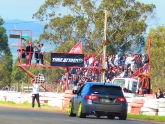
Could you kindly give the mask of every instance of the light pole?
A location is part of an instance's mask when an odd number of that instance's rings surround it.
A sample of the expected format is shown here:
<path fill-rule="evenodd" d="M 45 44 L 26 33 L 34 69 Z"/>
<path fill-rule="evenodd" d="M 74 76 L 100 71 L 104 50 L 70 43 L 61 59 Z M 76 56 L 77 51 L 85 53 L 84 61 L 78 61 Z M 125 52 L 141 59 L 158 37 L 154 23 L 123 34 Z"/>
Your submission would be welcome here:
<path fill-rule="evenodd" d="M 105 15 L 104 26 L 104 39 L 102 43 L 103 45 L 103 52 L 102 65 L 102 75 L 101 82 L 105 82 L 105 78 L 106 66 L 106 37 L 107 23 L 107 17 L 108 13 L 106 9 L 105 11 Z"/>

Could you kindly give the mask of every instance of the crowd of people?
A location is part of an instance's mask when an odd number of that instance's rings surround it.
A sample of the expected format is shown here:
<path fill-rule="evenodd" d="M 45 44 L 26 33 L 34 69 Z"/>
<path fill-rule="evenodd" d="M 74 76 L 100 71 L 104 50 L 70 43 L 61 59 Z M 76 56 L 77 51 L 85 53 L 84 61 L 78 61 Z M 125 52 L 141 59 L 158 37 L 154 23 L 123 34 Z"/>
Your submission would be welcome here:
<path fill-rule="evenodd" d="M 44 58 L 43 58 L 45 51 L 44 44 L 37 42 L 37 44 L 35 45 L 32 44 L 32 42 L 29 43 L 27 43 L 25 48 L 21 49 L 23 50 L 19 49 L 17 50 L 19 54 L 19 56 L 18 61 L 20 62 L 21 60 L 25 60 L 27 65 L 31 65 L 31 63 L 33 56 L 33 54 L 36 62 L 36 64 L 40 64 L 43 65 L 44 63 Z"/>
<path fill-rule="evenodd" d="M 114 77 L 116 77 L 126 78 L 132 75 L 134 71 L 139 70 L 137 69 L 142 69 L 143 73 L 148 73 L 148 67 L 149 57 L 147 54 L 143 55 L 139 54 L 133 54 L 129 53 L 131 54 L 121 55 L 123 56 L 114 55 L 110 55 L 106 57 L 106 65 L 105 82 L 106 82 L 112 83 L 111 82 Z M 100 56 L 88 55 L 84 58 L 84 68 L 74 68 L 70 69 L 69 78 L 68 83 L 75 86 L 78 86 L 85 83 L 86 82 L 93 81 L 91 82 L 101 81 L 101 76 L 102 70 L 100 69 L 102 66 L 102 60 Z M 66 80 L 66 76 L 64 74 L 62 77 L 61 83 L 62 85 L 65 84 Z M 92 67 L 94 68 L 91 68 Z"/>

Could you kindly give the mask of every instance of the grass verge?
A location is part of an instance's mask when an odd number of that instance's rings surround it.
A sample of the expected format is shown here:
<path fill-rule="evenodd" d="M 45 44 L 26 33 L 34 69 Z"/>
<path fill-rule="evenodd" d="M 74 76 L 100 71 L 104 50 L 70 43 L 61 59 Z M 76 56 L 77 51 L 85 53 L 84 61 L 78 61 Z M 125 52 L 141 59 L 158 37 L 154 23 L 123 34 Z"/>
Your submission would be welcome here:
<path fill-rule="evenodd" d="M 0 105 L 3 106 L 12 107 L 23 108 L 27 108 L 27 109 L 31 108 L 32 104 L 26 101 L 26 102 L 21 103 L 17 103 L 10 101 L 5 101 L 7 102 L 4 101 L 0 101 Z M 60 110 L 58 107 L 54 107 L 46 104 L 45 104 L 41 105 L 42 110 L 41 108 L 40 110 L 52 111 L 57 112 L 67 113 L 66 112 L 68 111 L 64 110 Z M 38 106 L 34 107 L 34 108 L 38 108 L 36 107 Z"/>
<path fill-rule="evenodd" d="M 165 122 L 165 116 L 159 116 L 149 115 L 135 114 L 128 114 L 128 118 L 134 119 L 147 120 L 152 121 Z"/>

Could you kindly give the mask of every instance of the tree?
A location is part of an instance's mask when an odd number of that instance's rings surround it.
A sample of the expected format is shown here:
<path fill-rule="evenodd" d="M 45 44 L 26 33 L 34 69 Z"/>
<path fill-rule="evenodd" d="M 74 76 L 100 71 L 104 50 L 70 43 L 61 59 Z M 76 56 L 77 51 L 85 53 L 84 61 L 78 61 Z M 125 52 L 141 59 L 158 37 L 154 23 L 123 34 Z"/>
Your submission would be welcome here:
<path fill-rule="evenodd" d="M 0 80 L 1 78 L 0 83 L 0 87 L 4 85 L 10 84 L 11 83 L 11 79 L 12 65 L 12 55 L 10 49 L 8 45 L 8 38 L 6 33 L 6 29 L 2 26 L 4 23 L 3 19 L 0 16 Z"/>
<path fill-rule="evenodd" d="M 108 41 L 107 45 L 108 49 L 107 48 L 107 53 L 125 52 L 126 51 L 131 50 L 133 43 L 135 48 L 138 50 L 144 46 L 144 39 L 142 36 L 143 32 L 145 31 L 147 26 L 146 21 L 148 19 L 153 18 L 153 11 L 156 5 L 150 4 L 144 4 L 134 0 L 86 0 L 46 0 L 45 2 L 33 16 L 35 18 L 41 21 L 47 22 L 44 29 L 45 29 L 44 33 L 40 36 L 40 40 L 50 40 L 59 45 L 63 45 L 63 42 L 74 42 L 83 41 L 83 47 L 86 52 L 93 53 L 97 53 L 101 52 L 102 46 L 103 35 L 104 23 L 104 10 L 107 10 L 109 13 L 107 27 L 107 41 Z M 68 11 L 63 14 L 64 11 Z"/>
<path fill-rule="evenodd" d="M 165 74 L 165 59 L 164 55 L 165 51 L 165 26 L 158 26 L 155 30 L 154 28 L 150 29 L 149 35 L 151 36 L 151 49 L 150 51 L 151 55 L 150 59 L 151 69 L 151 73 L 150 71 L 152 79 L 151 82 L 152 80 L 152 86 L 154 89 L 154 91 L 157 91 L 158 88 L 164 88 L 163 91 L 165 88 L 164 89 L 165 85 L 165 78 L 164 80 Z"/>
<path fill-rule="evenodd" d="M 28 79 L 26 79 L 26 74 L 18 67 L 18 63 L 16 60 L 14 63 L 13 70 L 11 75 L 12 79 L 12 83 L 19 83 L 24 82 Z"/>

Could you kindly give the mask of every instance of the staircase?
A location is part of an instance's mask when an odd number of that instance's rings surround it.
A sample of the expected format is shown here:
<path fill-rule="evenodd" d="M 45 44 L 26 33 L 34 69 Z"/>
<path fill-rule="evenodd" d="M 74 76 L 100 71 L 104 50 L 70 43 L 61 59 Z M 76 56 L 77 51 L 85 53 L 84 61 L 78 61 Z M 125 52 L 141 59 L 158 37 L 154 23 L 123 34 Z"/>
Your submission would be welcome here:
<path fill-rule="evenodd" d="M 54 86 L 53 85 L 49 85 L 45 83 L 41 83 L 41 87 L 47 92 L 55 92 L 54 87 L 53 89 Z M 35 78 L 36 75 L 35 75 L 29 71 L 24 67 L 20 65 L 18 65 L 29 77 L 34 78 Z"/>

